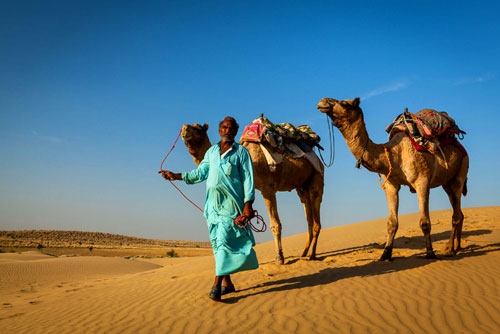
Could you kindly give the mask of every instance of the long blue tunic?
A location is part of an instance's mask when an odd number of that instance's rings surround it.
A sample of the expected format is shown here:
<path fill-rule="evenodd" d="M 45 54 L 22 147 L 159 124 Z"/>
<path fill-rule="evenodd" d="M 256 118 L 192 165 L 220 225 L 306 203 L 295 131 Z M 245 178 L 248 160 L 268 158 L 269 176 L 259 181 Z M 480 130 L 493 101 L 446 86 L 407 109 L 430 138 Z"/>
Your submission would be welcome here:
<path fill-rule="evenodd" d="M 198 168 L 191 171 L 182 173 L 183 180 L 188 184 L 198 183 L 207 180 L 204 214 L 208 225 L 210 240 L 213 249 L 216 265 L 216 276 L 222 276 L 241 271 L 259 268 L 255 250 L 251 247 L 255 246 L 255 240 L 249 225 L 244 228 L 240 228 L 234 223 L 234 219 L 242 214 L 245 202 L 253 200 L 255 195 L 252 160 L 245 147 L 235 143 L 221 159 L 220 144 L 215 145 L 208 149 Z"/>

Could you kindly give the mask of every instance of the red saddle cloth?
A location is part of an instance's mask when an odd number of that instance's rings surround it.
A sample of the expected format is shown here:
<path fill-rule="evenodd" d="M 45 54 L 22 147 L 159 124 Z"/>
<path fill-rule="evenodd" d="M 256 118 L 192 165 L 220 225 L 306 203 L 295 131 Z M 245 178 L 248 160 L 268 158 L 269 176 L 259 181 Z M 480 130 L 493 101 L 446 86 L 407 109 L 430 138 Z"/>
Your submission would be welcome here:
<path fill-rule="evenodd" d="M 467 153 L 463 146 L 458 142 L 455 135 L 460 135 L 465 133 L 458 128 L 453 119 L 445 112 L 440 112 L 430 109 L 424 109 L 414 114 L 405 112 L 397 117 L 386 129 L 389 134 L 389 138 L 399 132 L 403 132 L 407 134 L 416 150 L 421 151 L 427 151 L 434 154 L 439 148 L 453 143 L 465 156 Z"/>
<path fill-rule="evenodd" d="M 246 126 L 241 137 L 240 141 L 257 142 L 262 142 L 262 122 L 258 119 Z"/>

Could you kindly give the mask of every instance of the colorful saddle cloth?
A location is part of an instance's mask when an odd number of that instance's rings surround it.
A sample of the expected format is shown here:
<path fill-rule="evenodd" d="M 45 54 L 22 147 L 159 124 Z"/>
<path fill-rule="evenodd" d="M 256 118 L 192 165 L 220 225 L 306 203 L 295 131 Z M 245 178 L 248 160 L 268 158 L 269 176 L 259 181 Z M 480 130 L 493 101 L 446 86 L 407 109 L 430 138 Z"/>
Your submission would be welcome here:
<path fill-rule="evenodd" d="M 415 148 L 420 151 L 425 149 L 434 155 L 440 148 L 440 142 L 442 146 L 450 143 L 454 143 L 460 148 L 462 152 L 466 152 L 456 139 L 455 134 L 461 138 L 465 132 L 459 129 L 454 120 L 445 112 L 440 112 L 430 109 L 424 109 L 414 114 L 406 111 L 395 118 L 393 122 L 386 127 L 390 140 L 397 132 L 404 132 L 409 136 Z"/>
<path fill-rule="evenodd" d="M 284 123 L 274 124 L 265 117 L 261 116 L 255 120 L 250 125 L 246 126 L 240 139 L 240 142 L 246 141 L 255 142 L 261 142 L 265 141 L 269 143 L 271 147 L 283 153 L 287 150 L 286 145 L 291 142 L 295 143 L 304 142 L 311 147 L 319 146 L 320 138 L 308 125 L 302 125 L 297 127 L 289 123 Z"/>

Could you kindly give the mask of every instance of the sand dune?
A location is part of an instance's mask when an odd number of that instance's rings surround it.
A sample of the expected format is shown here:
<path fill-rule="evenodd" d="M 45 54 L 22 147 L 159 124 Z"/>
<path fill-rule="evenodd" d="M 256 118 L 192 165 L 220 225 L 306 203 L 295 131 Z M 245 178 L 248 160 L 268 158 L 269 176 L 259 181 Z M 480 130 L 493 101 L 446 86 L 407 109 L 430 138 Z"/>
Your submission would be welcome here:
<path fill-rule="evenodd" d="M 0 254 L 0 290 L 1 294 L 0 325 L 2 333 L 324 333 L 500 333 L 500 207 L 467 208 L 463 236 L 463 250 L 456 257 L 442 257 L 438 260 L 424 260 L 425 245 L 418 223 L 418 215 L 401 216 L 392 262 L 378 262 L 386 235 L 385 219 L 325 229 L 321 233 L 318 249 L 320 260 L 311 262 L 288 256 L 286 266 L 274 265 L 274 247 L 272 242 L 258 245 L 256 249 L 261 266 L 258 270 L 235 274 L 233 278 L 238 291 L 225 297 L 223 303 L 212 302 L 207 296 L 213 277 L 213 257 L 168 258 L 145 260 L 91 257 L 55 258 L 32 253 L 16 254 Z M 451 211 L 439 211 L 431 213 L 433 246 L 439 255 L 449 236 Z M 285 254 L 299 255 L 305 241 L 305 234 L 283 239 Z"/>

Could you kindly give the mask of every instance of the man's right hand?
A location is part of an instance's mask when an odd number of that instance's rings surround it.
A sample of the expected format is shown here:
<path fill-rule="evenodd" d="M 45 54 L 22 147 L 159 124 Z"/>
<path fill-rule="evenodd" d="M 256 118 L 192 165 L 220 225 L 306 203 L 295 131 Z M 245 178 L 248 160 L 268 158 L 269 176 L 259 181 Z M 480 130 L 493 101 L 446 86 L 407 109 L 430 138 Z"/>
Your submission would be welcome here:
<path fill-rule="evenodd" d="M 161 173 L 163 178 L 170 181 L 175 180 L 182 180 L 182 174 L 180 173 L 172 173 L 174 172 L 163 170 L 165 171 L 160 171 L 157 173 Z"/>

